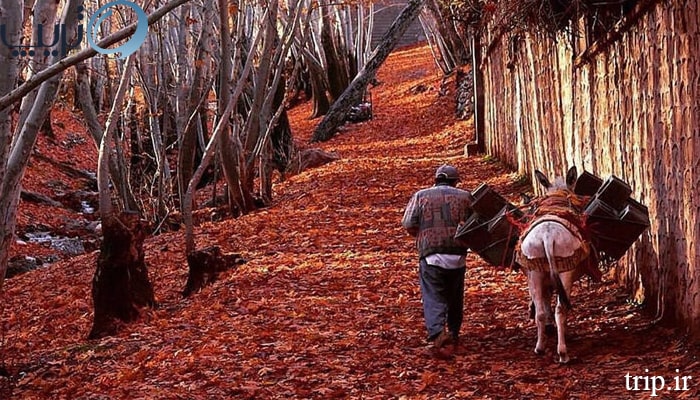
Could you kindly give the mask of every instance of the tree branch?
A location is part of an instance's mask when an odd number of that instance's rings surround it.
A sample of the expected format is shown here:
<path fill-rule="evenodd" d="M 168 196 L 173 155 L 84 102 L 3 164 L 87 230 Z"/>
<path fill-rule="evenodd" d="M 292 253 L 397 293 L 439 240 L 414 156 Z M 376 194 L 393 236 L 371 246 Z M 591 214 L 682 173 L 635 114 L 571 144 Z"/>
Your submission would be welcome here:
<path fill-rule="evenodd" d="M 108 115 L 99 151 L 97 175 L 99 194 L 99 209 L 101 218 L 104 223 L 107 219 L 112 217 L 112 206 L 109 185 L 109 166 L 110 147 L 113 133 L 116 127 L 116 123 L 126 94 L 127 88 L 130 84 L 131 72 L 134 62 L 134 55 L 130 54 L 124 65 L 124 69 L 120 81 L 113 103 L 112 107 Z"/>
<path fill-rule="evenodd" d="M 97 51 L 91 47 L 88 47 L 75 54 L 67 57 L 41 71 L 34 75 L 24 83 L 1 98 L 0 99 L 0 111 L 5 109 L 21 99 L 26 95 L 45 81 L 60 73 L 68 68 L 97 54 Z M 105 48 L 126 38 L 133 34 L 138 24 L 134 23 L 101 40 L 96 44 L 101 48 Z M 158 21 L 169 12 L 191 0 L 174 0 L 148 15 L 148 24 L 149 26 Z"/>

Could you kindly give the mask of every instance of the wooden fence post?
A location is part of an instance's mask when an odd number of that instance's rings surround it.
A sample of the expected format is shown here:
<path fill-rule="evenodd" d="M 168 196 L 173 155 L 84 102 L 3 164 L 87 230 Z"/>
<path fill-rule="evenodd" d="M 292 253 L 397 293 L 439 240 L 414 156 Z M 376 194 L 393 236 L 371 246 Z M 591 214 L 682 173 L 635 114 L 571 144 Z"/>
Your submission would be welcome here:
<path fill-rule="evenodd" d="M 476 151 L 480 153 L 485 153 L 485 137 L 484 114 L 484 102 L 483 75 L 480 68 L 481 62 L 481 51 L 480 34 L 477 32 L 473 32 L 471 39 L 472 65 L 474 101 L 474 123 L 476 147 Z"/>

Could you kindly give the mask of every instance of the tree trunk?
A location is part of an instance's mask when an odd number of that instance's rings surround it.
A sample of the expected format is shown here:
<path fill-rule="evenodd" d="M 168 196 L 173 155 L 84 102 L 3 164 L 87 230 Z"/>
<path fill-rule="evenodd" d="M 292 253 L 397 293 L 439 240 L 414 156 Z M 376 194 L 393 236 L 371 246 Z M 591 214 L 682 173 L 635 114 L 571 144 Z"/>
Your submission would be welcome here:
<path fill-rule="evenodd" d="M 21 22 L 23 18 L 22 14 L 23 8 L 17 6 L 16 0 L 0 0 L 0 15 L 4 17 L 3 25 L 7 39 L 10 43 L 18 43 L 21 36 L 22 28 Z M 0 46 L 0 97 L 12 91 L 17 83 L 19 70 L 18 66 L 19 58 L 11 54 L 12 50 L 7 46 Z M 12 125 L 11 110 L 7 107 L 0 107 L 0 189 L 6 176 L 6 171 L 12 140 Z M 3 267 L 6 263 L 0 263 L 0 268 L 4 271 Z M 0 255 L 3 251 L 0 247 Z"/>
<path fill-rule="evenodd" d="M 192 67 L 194 71 L 191 90 L 186 94 L 180 94 L 186 112 L 181 121 L 183 131 L 181 134 L 178 158 L 177 173 L 180 205 L 184 201 L 184 197 L 188 184 L 191 179 L 197 164 L 196 164 L 198 124 L 196 118 L 206 116 L 206 96 L 211 86 L 206 84 L 210 78 L 210 64 L 204 61 L 199 61 L 200 66 L 196 61 Z M 213 33 L 213 24 L 203 24 L 203 29 L 196 47 L 195 60 L 204 60 L 212 57 L 211 45 Z M 202 16 L 212 18 L 216 17 L 213 12 L 214 8 L 213 1 L 208 0 L 205 5 Z"/>
<path fill-rule="evenodd" d="M 309 72 L 309 81 L 311 89 L 311 96 L 313 103 L 313 110 L 310 118 L 316 118 L 325 115 L 330 108 L 330 102 L 327 95 L 327 86 L 323 68 L 309 55 L 305 55 L 304 60 Z"/>
<path fill-rule="evenodd" d="M 188 103 L 188 97 L 193 95 L 196 79 L 187 73 L 193 69 L 195 75 L 202 73 L 208 65 L 203 59 L 200 52 L 202 41 L 211 39 L 205 30 L 213 26 L 202 21 L 210 21 L 214 18 L 205 18 L 203 13 L 208 12 L 213 16 L 215 11 L 211 0 L 203 2 L 200 15 L 201 21 L 191 22 L 195 8 L 191 2 L 186 4 L 178 10 L 178 24 L 176 29 L 170 28 L 170 35 L 165 35 L 165 47 L 174 53 L 170 60 L 175 64 L 173 69 L 176 76 L 176 81 L 173 86 L 176 112 L 175 132 L 178 145 L 178 152 L 180 152 L 185 128 L 192 112 L 192 108 Z M 180 162 L 178 153 L 177 176 L 178 199 L 181 204 L 184 190 L 180 180 Z M 193 43 L 196 32 L 200 32 L 196 45 Z M 194 170 L 191 166 L 189 174 Z M 196 69 L 197 63 L 201 67 Z"/>
<path fill-rule="evenodd" d="M 147 268 L 144 258 L 143 244 L 147 235 L 146 226 L 142 223 L 138 213 L 132 213 L 124 212 L 119 217 L 113 216 L 102 220 L 103 239 L 95 273 L 92 284 L 92 295 L 94 307 L 94 322 L 88 339 L 93 339 L 115 334 L 121 323 L 131 322 L 138 317 L 140 309 L 144 307 L 152 307 L 156 305 L 153 288 L 149 280 Z"/>
<path fill-rule="evenodd" d="M 24 104 L 29 110 L 24 124 L 20 127 L 13 141 L 9 136 L 9 125 L 0 125 L 0 143 L 3 147 L 0 151 L 1 174 L 0 189 L 0 207 L 3 215 L 0 224 L 0 289 L 6 271 L 9 254 L 9 249 L 14 231 L 17 206 L 21 189 L 20 181 L 25 171 L 39 131 L 55 99 L 60 81 L 60 76 L 53 76 L 41 84 L 37 92 L 33 104 Z M 77 8 L 80 3 L 76 0 L 71 0 L 66 6 L 67 10 L 61 22 L 65 26 L 67 39 L 74 40 L 77 30 Z M 0 51 L 0 59 L 3 69 L 8 68 L 8 72 L 17 72 L 16 65 L 8 48 Z M 16 83 L 16 75 L 0 77 L 0 94 L 3 94 Z M 8 4 L 3 1 L 0 5 L 0 15 L 7 16 L 17 16 L 16 11 L 9 11 L 17 4 Z M 10 31 L 7 35 L 11 38 L 18 32 L 10 25 Z M 51 62 L 58 63 L 62 55 L 50 57 Z M 7 24 L 3 27 L 7 32 Z M 6 107 L 0 107 L 3 112 Z M 8 94 L 3 97 L 11 96 Z"/>
<path fill-rule="evenodd" d="M 16 214 L 19 201 L 19 193 L 18 191 L 14 197 L 7 196 L 13 193 L 8 193 L 6 194 L 0 193 L 0 202 L 4 207 L 0 208 L 0 221 L 6 221 L 0 224 L 0 288 L 2 287 L 9 260 L 9 251 L 14 239 L 14 234 L 16 223 Z"/>
<path fill-rule="evenodd" d="M 6 184 L 16 181 L 20 181 L 18 177 L 10 176 L 7 172 L 12 140 L 12 119 L 10 107 L 0 108 L 0 289 L 2 287 L 9 260 L 9 250 L 13 242 L 16 223 L 16 214 L 20 193 L 19 186 L 11 190 Z M 0 0 L 0 14 L 3 18 L 3 27 L 9 43 L 18 43 L 22 30 L 23 8 L 17 6 L 17 1 L 7 0 Z M 12 49 L 7 46 L 0 46 L 0 96 L 7 94 L 14 88 L 17 83 L 19 58 L 11 54 Z M 14 173 L 21 174 L 21 170 Z"/>
<path fill-rule="evenodd" d="M 76 64 L 77 79 L 76 77 L 76 90 L 79 104 L 86 124 L 89 132 L 95 142 L 97 148 L 99 148 L 102 138 L 103 132 L 99 122 L 90 87 L 87 65 L 83 62 Z M 129 188 L 123 165 L 120 165 L 116 157 L 110 157 L 109 162 L 109 168 L 110 176 L 116 189 L 118 189 L 121 200 L 126 207 L 133 210 L 137 209 L 137 202 L 132 192 Z"/>
<path fill-rule="evenodd" d="M 92 295 L 95 310 L 93 327 L 88 337 L 92 339 L 114 334 L 122 323 L 133 321 L 138 317 L 140 308 L 155 305 L 153 289 L 149 279 L 144 257 L 143 243 L 147 235 L 145 224 L 141 220 L 139 214 L 134 212 L 124 212 L 117 216 L 113 209 L 110 192 L 108 168 L 112 138 L 119 112 L 122 107 L 135 60 L 133 54 L 127 58 L 112 107 L 107 118 L 99 152 L 97 173 L 99 193 L 99 210 L 102 223 L 103 239 L 95 273 L 93 278 Z"/>
<path fill-rule="evenodd" d="M 282 176 L 281 179 L 284 180 L 284 174 L 288 166 L 294 150 L 294 143 L 291 128 L 286 110 L 284 110 L 281 115 L 276 126 L 275 127 L 271 136 L 272 149 L 273 153 L 272 157 L 275 168 L 279 171 Z"/>
<path fill-rule="evenodd" d="M 253 209 L 253 201 L 249 191 L 245 190 L 246 170 L 242 165 L 241 145 L 237 137 L 233 137 L 228 121 L 223 121 L 222 131 L 219 137 L 224 176 L 228 185 L 231 214 L 238 215 Z M 219 14 L 221 49 L 221 59 L 219 81 L 219 118 L 230 118 L 223 110 L 229 105 L 231 96 L 230 91 L 231 80 L 233 73 L 231 42 L 230 38 L 229 9 L 227 1 L 219 0 Z M 239 18 L 242 11 L 239 10 Z"/>
<path fill-rule="evenodd" d="M 285 106 L 288 95 L 287 85 L 293 86 L 298 70 L 298 64 L 291 73 L 290 82 L 283 79 L 279 81 L 274 97 L 272 107 L 277 110 L 270 124 L 274 124 L 270 134 L 271 154 L 267 157 L 271 159 L 270 166 L 276 168 L 280 174 L 280 181 L 285 180 L 285 173 L 291 159 L 294 149 L 294 143 L 291 128 Z M 261 185 L 261 197 L 265 200 L 271 200 L 272 196 L 272 172 L 271 168 L 267 168 L 265 177 L 265 185 Z"/>
<path fill-rule="evenodd" d="M 435 25 L 443 41 L 441 44 L 443 54 L 448 62 L 446 66 L 450 67 L 450 72 L 455 67 L 470 62 L 470 54 L 465 43 L 461 39 L 459 33 L 456 29 L 455 20 L 456 18 L 449 8 L 441 2 L 436 0 L 426 0 L 426 7 L 436 23 Z"/>
<path fill-rule="evenodd" d="M 51 113 L 52 109 L 51 108 L 48 112 L 48 118 L 45 119 L 40 129 L 40 133 L 47 137 L 47 138 L 53 142 L 55 142 L 56 137 L 55 136 L 51 122 Z"/>
<path fill-rule="evenodd" d="M 171 107 L 165 90 L 167 86 L 161 83 L 169 80 L 170 73 L 162 65 L 162 59 L 158 61 L 152 59 L 150 54 L 141 53 L 142 59 L 140 76 L 146 105 L 148 130 L 150 134 L 153 160 L 155 161 L 155 171 L 150 190 L 148 194 L 155 213 L 154 219 L 159 221 L 165 218 L 171 209 L 172 183 L 169 164 L 166 155 L 165 133 L 172 129 L 167 127 L 172 124 L 173 111 L 168 111 Z M 162 49 L 163 41 L 159 40 L 152 47 Z M 164 110 L 162 117 L 159 117 L 159 110 Z"/>
<path fill-rule="evenodd" d="M 319 8 L 321 15 L 322 24 L 321 33 L 321 44 L 326 61 L 326 69 L 325 73 L 328 78 L 329 88 L 332 101 L 334 101 L 342 95 L 343 91 L 347 88 L 349 80 L 348 73 L 342 62 L 343 52 L 338 49 L 331 30 L 335 23 L 332 19 L 328 9 L 330 6 L 327 4 L 321 4 Z"/>
<path fill-rule="evenodd" d="M 480 35 L 473 32 L 471 46 L 473 62 L 471 69 L 473 76 L 472 83 L 474 96 L 473 97 L 474 127 L 476 142 L 476 148 L 477 152 L 481 153 L 485 152 L 485 128 L 484 103 L 485 99 L 484 94 L 483 78 L 480 64 L 481 56 L 481 50 Z"/>
<path fill-rule="evenodd" d="M 455 67 L 454 63 L 448 52 L 445 51 L 444 42 L 440 35 L 439 30 L 434 26 L 442 23 L 436 21 L 434 17 L 424 9 L 419 18 L 427 39 L 428 44 L 434 59 L 437 65 L 445 75 L 449 74 Z"/>
<path fill-rule="evenodd" d="M 37 204 L 42 204 L 47 205 L 52 207 L 63 208 L 63 204 L 53 199 L 48 196 L 33 192 L 22 190 L 20 196 L 21 200 L 24 201 L 31 202 Z"/>
<path fill-rule="evenodd" d="M 380 43 L 369 59 L 367 63 L 340 97 L 331 107 L 329 111 L 313 133 L 312 141 L 324 141 L 329 139 L 335 134 L 336 130 L 346 119 L 349 109 L 356 104 L 357 100 L 361 98 L 368 84 L 376 75 L 377 71 L 397 44 L 409 26 L 419 14 L 424 0 L 411 0 L 381 39 Z"/>
<path fill-rule="evenodd" d="M 33 36 L 32 43 L 52 43 L 54 33 L 52 29 L 44 29 L 52 26 L 56 23 L 58 3 L 57 1 L 38 0 L 33 4 L 32 16 L 33 14 L 31 31 Z M 37 94 L 37 89 L 26 95 L 22 100 L 19 114 L 16 126 L 16 134 L 23 127 L 27 119 L 35 101 Z M 49 58 L 43 51 L 36 51 L 29 61 L 29 73 L 32 75 L 46 68 Z M 43 33 L 42 37 L 38 39 L 39 31 Z"/>
<path fill-rule="evenodd" d="M 255 167 L 255 150 L 267 126 L 269 116 L 265 101 L 270 90 L 268 86 L 271 78 L 271 67 L 275 57 L 264 57 L 259 60 L 258 68 L 255 75 L 254 92 L 250 112 L 245 125 L 245 141 L 244 145 L 245 163 L 245 180 L 243 180 L 243 190 L 248 193 L 253 193 L 254 189 Z M 264 18 L 263 37 L 262 54 L 269 55 L 276 51 L 275 46 L 281 49 L 279 37 L 276 27 L 279 5 L 278 0 L 269 0 L 268 12 Z M 251 47 L 251 51 L 256 50 Z"/>
<path fill-rule="evenodd" d="M 277 145 L 281 145 L 281 141 L 287 139 L 291 140 L 291 135 L 285 109 L 287 93 L 286 86 L 286 81 L 283 75 L 285 68 L 285 59 L 291 47 L 302 14 L 301 0 L 299 0 L 298 4 L 289 10 L 293 20 L 288 21 L 280 40 L 275 32 L 275 38 L 281 42 L 277 47 L 270 66 L 271 76 L 271 83 L 266 85 L 267 91 L 260 112 L 260 136 L 254 150 L 253 156 L 258 158 L 260 183 L 260 197 L 264 206 L 271 204 L 272 198 L 272 177 L 273 161 L 276 149 L 271 138 L 277 135 Z M 294 79 L 295 73 L 293 71 L 289 77 L 290 81 Z"/>

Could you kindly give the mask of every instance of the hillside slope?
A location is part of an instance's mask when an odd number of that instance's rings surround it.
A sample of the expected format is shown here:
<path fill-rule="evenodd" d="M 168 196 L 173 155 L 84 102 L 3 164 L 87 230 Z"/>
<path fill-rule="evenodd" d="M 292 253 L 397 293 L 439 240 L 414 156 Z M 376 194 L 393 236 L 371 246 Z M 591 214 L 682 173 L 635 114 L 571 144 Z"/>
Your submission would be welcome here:
<path fill-rule="evenodd" d="M 666 376 L 693 375 L 700 365 L 696 350 L 685 345 L 675 331 L 656 326 L 639 309 L 628 304 L 624 293 L 609 282 L 577 285 L 573 298 L 569 348 L 575 360 L 564 368 L 553 364 L 552 342 L 545 357 L 534 356 L 535 326 L 528 318 L 526 282 L 522 274 L 490 267 L 477 257 L 469 256 L 466 286 L 464 341 L 453 361 L 432 359 L 425 341 L 414 245 L 399 224 L 403 209 L 413 191 L 431 185 L 434 169 L 443 162 L 457 165 L 464 177 L 461 187 L 472 188 L 485 181 L 512 197 L 524 187 L 516 185 L 517 177 L 486 157 L 464 157 L 462 149 L 472 133 L 469 122 L 453 120 L 452 86 L 441 96 L 441 79 L 426 47 L 395 51 L 378 74 L 381 84 L 373 90 L 375 120 L 353 126 L 320 147 L 339 153 L 341 160 L 303 173 L 275 186 L 274 206 L 239 218 L 201 225 L 196 231 L 198 248 L 217 244 L 226 251 L 241 252 L 249 263 L 223 275 L 213 285 L 183 301 L 180 295 L 187 275 L 182 233 L 163 234 L 148 240 L 146 250 L 159 307 L 123 329 L 118 336 L 87 342 L 92 315 L 90 288 L 97 253 L 80 256 L 8 280 L 3 295 L 3 361 L 13 380 L 4 380 L 5 392 L 17 398 L 86 399 L 297 399 L 359 398 L 370 399 L 594 399 L 642 398 L 650 393 L 626 390 L 625 374 Z M 305 143 L 318 120 L 309 121 L 310 105 L 305 103 L 290 112 L 297 139 Z M 665 392 L 675 398 L 697 398 L 699 384 L 694 383 L 687 391 Z"/>

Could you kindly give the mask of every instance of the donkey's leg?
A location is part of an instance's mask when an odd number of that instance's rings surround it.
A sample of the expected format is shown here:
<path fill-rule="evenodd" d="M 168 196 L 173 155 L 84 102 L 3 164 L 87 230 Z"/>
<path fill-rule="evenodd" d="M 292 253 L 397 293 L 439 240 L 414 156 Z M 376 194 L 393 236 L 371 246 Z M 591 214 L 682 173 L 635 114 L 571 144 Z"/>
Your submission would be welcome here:
<path fill-rule="evenodd" d="M 554 313 L 552 308 L 552 304 L 551 299 L 553 295 L 553 289 L 551 284 L 548 284 L 546 289 L 544 298 L 548 300 L 545 304 L 546 310 L 546 315 L 545 334 L 549 337 L 554 337 L 557 331 L 556 329 Z"/>
<path fill-rule="evenodd" d="M 568 309 L 565 305 L 561 304 L 558 299 L 555 314 L 555 318 L 557 326 L 558 336 L 558 345 L 557 350 L 559 359 L 558 362 L 563 364 L 568 363 L 570 359 L 568 353 L 565 339 L 566 331 L 566 322 Z M 570 295 L 574 277 L 574 271 L 570 271 L 559 274 L 563 287 L 568 297 Z"/>
<path fill-rule="evenodd" d="M 547 304 L 550 300 L 546 295 L 546 273 L 535 271 L 530 271 L 528 274 L 528 285 L 532 300 L 535 307 L 535 317 L 537 329 L 537 341 L 534 352 L 539 355 L 543 355 L 545 351 L 545 344 L 546 338 L 545 331 L 545 327 L 547 320 Z"/>
<path fill-rule="evenodd" d="M 554 314 L 552 309 L 551 302 L 546 302 L 545 305 L 546 313 L 547 317 L 546 322 L 546 332 L 547 336 L 554 336 L 556 333 L 556 327 L 554 321 Z M 535 308 L 534 297 L 528 286 L 528 288 L 531 300 L 529 304 L 529 319 L 535 320 L 536 312 Z M 547 284 L 544 296 L 545 299 L 551 299 L 552 295 L 552 289 L 550 284 Z"/>

